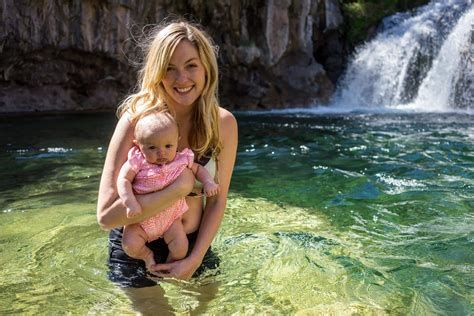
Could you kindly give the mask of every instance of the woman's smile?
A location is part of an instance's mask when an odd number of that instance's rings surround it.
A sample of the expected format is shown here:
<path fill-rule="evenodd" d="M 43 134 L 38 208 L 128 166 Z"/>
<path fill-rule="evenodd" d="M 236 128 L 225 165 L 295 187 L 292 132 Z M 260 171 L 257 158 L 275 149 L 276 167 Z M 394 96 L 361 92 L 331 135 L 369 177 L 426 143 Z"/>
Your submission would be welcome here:
<path fill-rule="evenodd" d="M 184 94 L 186 94 L 188 92 L 192 89 L 192 87 L 182 88 L 175 87 L 177 88 L 175 88 L 179 93 Z"/>

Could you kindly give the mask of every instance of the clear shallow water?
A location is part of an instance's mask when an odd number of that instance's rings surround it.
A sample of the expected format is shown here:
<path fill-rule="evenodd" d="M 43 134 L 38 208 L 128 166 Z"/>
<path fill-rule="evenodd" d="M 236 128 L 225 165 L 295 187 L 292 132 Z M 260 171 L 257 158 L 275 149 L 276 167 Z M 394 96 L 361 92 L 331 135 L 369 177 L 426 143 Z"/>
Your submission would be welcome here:
<path fill-rule="evenodd" d="M 474 293 L 474 116 L 465 114 L 409 114 L 397 113 L 375 114 L 304 114 L 239 115 L 239 151 L 226 216 L 213 246 L 221 259 L 219 273 L 205 275 L 189 284 L 165 284 L 166 295 L 179 314 L 197 310 L 204 300 L 209 314 L 235 313 L 304 314 L 326 313 L 347 314 L 473 314 Z M 0 263 L 1 313 L 51 313 L 68 311 L 74 313 L 133 312 L 128 297 L 106 279 L 107 234 L 99 229 L 95 221 L 96 192 L 107 145 L 116 119 L 111 115 L 66 116 L 1 119 L 0 124 L 0 171 L 3 176 L 0 182 Z M 214 288 L 203 296 L 198 287 Z"/>

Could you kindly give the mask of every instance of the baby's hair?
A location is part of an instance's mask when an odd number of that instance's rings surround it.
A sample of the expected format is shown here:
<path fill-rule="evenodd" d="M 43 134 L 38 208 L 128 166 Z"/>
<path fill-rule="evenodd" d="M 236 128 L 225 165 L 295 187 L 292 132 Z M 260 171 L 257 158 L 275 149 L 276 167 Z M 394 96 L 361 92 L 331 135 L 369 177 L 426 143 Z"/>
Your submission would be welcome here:
<path fill-rule="evenodd" d="M 178 125 L 176 121 L 169 111 L 165 110 L 149 112 L 138 117 L 135 127 L 134 136 L 138 141 L 148 134 L 159 132 L 170 126 L 175 126 L 179 137 L 179 130 Z"/>

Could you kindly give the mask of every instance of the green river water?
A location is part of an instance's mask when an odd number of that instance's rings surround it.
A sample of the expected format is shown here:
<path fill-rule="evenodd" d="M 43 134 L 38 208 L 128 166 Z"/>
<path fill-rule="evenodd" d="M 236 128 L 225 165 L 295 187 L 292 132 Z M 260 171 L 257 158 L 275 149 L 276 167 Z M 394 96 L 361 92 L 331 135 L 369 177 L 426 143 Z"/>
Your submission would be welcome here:
<path fill-rule="evenodd" d="M 239 314 L 432 315 L 468 315 L 473 313 L 474 291 L 474 116 L 466 114 L 353 113 L 349 114 L 242 114 L 237 115 L 239 123 L 239 141 L 238 156 L 225 217 L 213 246 L 220 259 L 219 268 L 187 283 L 171 282 L 163 284 L 168 300 L 178 315 L 195 312 L 215 315 Z M 96 224 L 95 207 L 99 180 L 108 142 L 116 120 L 113 114 L 11 118 L 0 119 L 0 266 L 0 314 L 104 314 L 128 314 L 134 311 L 128 296 L 106 278 L 107 234 Z"/>

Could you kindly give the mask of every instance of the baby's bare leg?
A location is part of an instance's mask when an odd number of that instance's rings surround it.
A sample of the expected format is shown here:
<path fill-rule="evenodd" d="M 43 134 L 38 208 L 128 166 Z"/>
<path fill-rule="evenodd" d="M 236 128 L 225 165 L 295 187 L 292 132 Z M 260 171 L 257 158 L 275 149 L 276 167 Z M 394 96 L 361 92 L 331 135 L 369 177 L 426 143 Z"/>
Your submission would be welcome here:
<path fill-rule="evenodd" d="M 169 254 L 166 262 L 171 262 L 182 259 L 186 256 L 188 249 L 188 240 L 182 224 L 181 218 L 177 218 L 179 219 L 175 220 L 168 230 L 164 234 L 164 239 L 168 246 L 169 250 Z"/>
<path fill-rule="evenodd" d="M 146 246 L 147 236 L 145 232 L 139 224 L 134 224 L 130 225 L 126 225 L 124 228 L 122 240 L 122 246 L 125 252 L 131 257 L 138 259 L 144 260 L 147 268 L 148 269 L 155 264 L 154 256 L 152 251 Z"/>
<path fill-rule="evenodd" d="M 187 212 L 182 215 L 182 221 L 186 234 L 189 234 L 198 230 L 199 229 L 202 215 L 202 198 L 186 198 L 186 203 L 188 204 L 189 208 Z"/>

